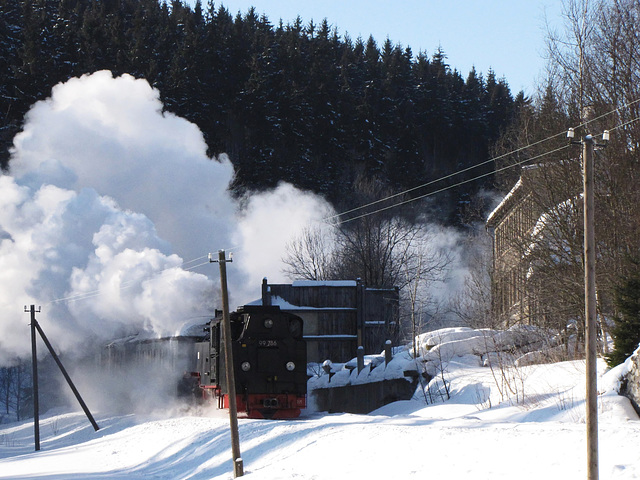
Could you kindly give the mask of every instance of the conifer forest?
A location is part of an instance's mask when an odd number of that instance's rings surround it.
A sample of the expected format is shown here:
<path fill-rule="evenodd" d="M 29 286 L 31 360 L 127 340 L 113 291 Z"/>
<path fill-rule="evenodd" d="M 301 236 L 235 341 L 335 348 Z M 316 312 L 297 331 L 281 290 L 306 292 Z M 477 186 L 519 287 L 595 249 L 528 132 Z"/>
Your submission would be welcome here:
<path fill-rule="evenodd" d="M 494 71 L 461 73 L 447 64 L 446 46 L 436 48 L 435 53 L 413 52 L 409 46 L 396 45 L 389 38 L 379 46 L 375 40 L 340 36 L 328 20 L 305 23 L 299 18 L 292 24 L 275 23 L 251 10 L 234 16 L 221 5 L 197 3 L 193 8 L 176 0 L 169 3 L 152 0 L 1 0 L 0 33 L 0 162 L 3 169 L 10 169 L 10 148 L 29 108 L 37 101 L 49 97 L 54 84 L 101 69 L 145 79 L 159 91 L 165 109 L 196 124 L 203 133 L 211 156 L 226 152 L 235 168 L 234 194 L 265 189 L 284 181 L 324 196 L 338 208 L 350 208 L 356 201 L 344 195 L 360 180 L 374 181 L 386 191 L 404 191 L 488 160 L 493 144 L 513 121 L 519 108 L 528 101 L 521 92 L 514 99 L 505 78 L 496 78 Z M 461 208 L 474 192 L 492 184 L 491 162 L 481 169 L 474 169 L 473 176 L 486 174 L 483 179 L 451 190 L 438 203 L 437 213 L 442 221 L 456 223 Z"/>

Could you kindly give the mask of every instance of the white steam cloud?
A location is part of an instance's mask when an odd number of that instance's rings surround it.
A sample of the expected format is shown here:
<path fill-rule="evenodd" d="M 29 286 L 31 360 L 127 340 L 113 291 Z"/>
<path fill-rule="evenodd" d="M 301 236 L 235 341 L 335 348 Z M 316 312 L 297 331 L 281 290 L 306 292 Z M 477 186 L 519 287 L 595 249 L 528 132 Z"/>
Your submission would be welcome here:
<path fill-rule="evenodd" d="M 99 194 L 111 196 L 122 208 L 144 214 L 153 221 L 159 234 L 187 259 L 197 258 L 214 248 L 216 243 L 227 246 L 230 232 L 228 226 L 234 214 L 235 206 L 226 189 L 233 176 L 233 168 L 225 156 L 213 161 L 206 156 L 206 146 L 201 133 L 195 125 L 169 113 L 163 113 L 158 91 L 151 88 L 147 82 L 125 75 L 114 79 L 110 72 L 103 71 L 73 79 L 54 87 L 50 100 L 37 103 L 29 113 L 24 131 L 16 136 L 10 172 L 22 183 L 36 189 L 46 183 L 77 191 L 93 187 Z"/>
<path fill-rule="evenodd" d="M 254 285 L 260 285 L 262 278 L 268 275 L 270 283 L 286 282 L 282 274 L 280 262 L 284 254 L 288 242 L 301 234 L 301 227 L 313 222 L 319 222 L 335 213 L 327 202 L 311 193 L 301 192 L 289 184 L 282 183 L 275 191 L 253 195 L 248 200 L 240 216 L 237 234 L 238 241 L 243 247 L 240 257 L 243 269 L 249 273 L 249 282 Z"/>
<path fill-rule="evenodd" d="M 232 306 L 258 298 L 262 276 L 279 281 L 284 246 L 303 226 L 332 213 L 326 201 L 283 184 L 274 191 L 248 198 L 242 210 L 226 190 L 235 172 L 226 156 L 209 159 L 201 132 L 188 121 L 163 111 L 158 92 L 145 81 L 126 75 L 114 78 L 110 72 L 101 71 L 55 86 L 50 99 L 36 103 L 26 117 L 24 129 L 14 140 L 10 175 L 0 175 L 0 366 L 29 353 L 28 315 L 23 312 L 23 305 L 42 305 L 43 311 L 38 317 L 56 347 L 68 352 L 93 340 L 104 340 L 141 330 L 153 336 L 173 335 L 196 316 L 210 314 L 218 304 L 218 268 L 207 264 L 188 272 L 187 267 L 206 262 L 207 253 L 234 248 L 234 263 L 228 266 Z"/>

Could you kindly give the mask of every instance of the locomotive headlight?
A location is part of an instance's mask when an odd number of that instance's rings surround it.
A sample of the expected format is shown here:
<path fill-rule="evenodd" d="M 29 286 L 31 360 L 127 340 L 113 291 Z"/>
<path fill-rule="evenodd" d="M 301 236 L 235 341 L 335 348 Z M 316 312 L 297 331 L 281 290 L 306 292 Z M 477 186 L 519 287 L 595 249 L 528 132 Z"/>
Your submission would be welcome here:
<path fill-rule="evenodd" d="M 266 318 L 264 321 L 264 327 L 270 329 L 273 327 L 273 320 L 270 318 Z"/>
<path fill-rule="evenodd" d="M 291 361 L 290 361 L 286 363 L 286 369 L 289 371 L 293 371 L 295 368 L 295 363 Z"/>
<path fill-rule="evenodd" d="M 245 372 L 249 371 L 251 368 L 251 366 L 249 362 L 245 361 L 246 362 L 242 362 L 241 367 L 241 369 Z"/>

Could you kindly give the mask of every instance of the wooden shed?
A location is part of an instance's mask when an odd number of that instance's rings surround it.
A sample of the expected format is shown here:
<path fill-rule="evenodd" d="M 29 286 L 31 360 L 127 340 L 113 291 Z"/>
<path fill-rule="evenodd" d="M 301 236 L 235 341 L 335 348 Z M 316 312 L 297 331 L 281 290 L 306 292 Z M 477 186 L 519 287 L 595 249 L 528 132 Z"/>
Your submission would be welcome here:
<path fill-rule="evenodd" d="M 261 301 L 263 305 L 278 305 L 281 309 L 299 315 L 304 321 L 304 337 L 307 341 L 308 362 L 321 362 L 327 359 L 337 362 L 347 361 L 356 356 L 358 346 L 363 345 L 366 354 L 379 353 L 383 350 L 386 340 L 391 340 L 393 344 L 397 344 L 399 332 L 399 292 L 397 288 L 380 289 L 367 287 L 357 280 L 339 281 L 297 281 L 290 284 L 268 284 L 265 277 L 262 286 L 262 296 Z"/>

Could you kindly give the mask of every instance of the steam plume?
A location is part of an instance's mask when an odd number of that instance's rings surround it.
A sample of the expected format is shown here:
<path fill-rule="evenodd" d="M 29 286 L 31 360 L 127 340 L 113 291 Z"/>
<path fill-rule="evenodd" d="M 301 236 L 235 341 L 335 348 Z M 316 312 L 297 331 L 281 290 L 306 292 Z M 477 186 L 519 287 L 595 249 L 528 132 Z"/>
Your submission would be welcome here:
<path fill-rule="evenodd" d="M 217 305 L 217 269 L 205 264 L 190 272 L 183 266 L 206 263 L 207 253 L 238 246 L 233 266 L 229 267 L 232 306 L 257 299 L 262 276 L 278 280 L 283 249 L 290 233 L 311 220 L 323 217 L 330 210 L 325 201 L 287 185 L 248 199 L 242 211 L 227 190 L 235 172 L 226 156 L 208 159 L 202 134 L 195 125 L 164 110 L 158 93 L 145 81 L 126 75 L 114 78 L 109 71 L 100 71 L 55 86 L 49 99 L 36 103 L 28 113 L 23 131 L 14 138 L 10 175 L 0 176 L 0 365 L 29 353 L 28 319 L 21 307 L 30 304 L 43 305 L 41 322 L 58 347 L 69 352 L 92 339 L 101 340 L 141 330 L 152 336 L 172 335 L 196 316 L 210 314 Z"/>

